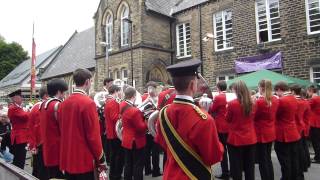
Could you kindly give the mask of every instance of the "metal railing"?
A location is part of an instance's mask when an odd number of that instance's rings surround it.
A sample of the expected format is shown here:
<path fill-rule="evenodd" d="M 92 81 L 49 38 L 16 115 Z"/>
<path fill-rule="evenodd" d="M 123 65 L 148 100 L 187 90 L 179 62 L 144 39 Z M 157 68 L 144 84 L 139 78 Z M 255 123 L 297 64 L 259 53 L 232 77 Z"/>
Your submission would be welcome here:
<path fill-rule="evenodd" d="M 11 164 L 5 162 L 4 160 L 0 159 L 0 180 L 39 180 L 27 172 Z"/>

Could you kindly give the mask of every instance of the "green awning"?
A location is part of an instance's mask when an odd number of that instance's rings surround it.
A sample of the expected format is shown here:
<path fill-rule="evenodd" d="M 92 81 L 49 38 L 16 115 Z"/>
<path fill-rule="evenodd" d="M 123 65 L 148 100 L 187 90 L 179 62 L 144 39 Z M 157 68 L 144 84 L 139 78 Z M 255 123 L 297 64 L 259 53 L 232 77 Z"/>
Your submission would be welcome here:
<path fill-rule="evenodd" d="M 281 81 L 287 82 L 289 85 L 292 84 L 297 84 L 303 87 L 306 87 L 312 84 L 314 84 L 309 81 L 300 79 L 280 74 L 272 71 L 266 70 L 262 70 L 251 73 L 243 75 L 231 80 L 227 81 L 228 86 L 233 83 L 237 81 L 241 80 L 245 82 L 249 89 L 257 89 L 258 84 L 260 80 L 265 79 L 271 80 L 273 85 Z"/>

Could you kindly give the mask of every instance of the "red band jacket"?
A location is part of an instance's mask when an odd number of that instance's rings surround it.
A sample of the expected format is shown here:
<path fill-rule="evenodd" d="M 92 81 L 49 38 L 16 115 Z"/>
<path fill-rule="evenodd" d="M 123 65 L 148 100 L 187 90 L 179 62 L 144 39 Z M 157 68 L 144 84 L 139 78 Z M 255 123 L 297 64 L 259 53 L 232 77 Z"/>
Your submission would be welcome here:
<path fill-rule="evenodd" d="M 273 142 L 276 138 L 275 124 L 277 111 L 279 102 L 278 103 L 278 98 L 274 96 L 272 96 L 270 105 L 268 105 L 266 99 L 265 101 L 265 97 L 261 96 L 255 101 L 256 105 L 256 112 L 254 122 L 257 137 L 257 141 L 260 143 L 266 143 Z"/>
<path fill-rule="evenodd" d="M 122 147 L 126 148 L 127 149 L 132 149 L 133 147 L 134 142 L 136 147 L 134 148 L 139 149 L 144 147 L 146 143 L 146 137 L 147 125 L 144 119 L 142 112 L 137 108 L 133 106 L 130 102 L 124 101 L 120 103 L 120 109 L 122 121 L 123 130 L 122 135 Z M 125 110 L 122 109 L 129 105 L 130 107 Z"/>
<path fill-rule="evenodd" d="M 235 146 L 249 145 L 256 144 L 257 142 L 257 138 L 254 126 L 255 110 L 255 105 L 253 105 L 251 113 L 247 116 L 244 114 L 242 106 L 239 101 L 236 99 L 229 102 L 227 108 L 227 121 L 229 124 L 229 132 L 227 142 L 232 145 Z"/>
<path fill-rule="evenodd" d="M 279 98 L 279 105 L 277 113 L 276 124 L 276 141 L 283 142 L 293 142 L 299 140 L 301 137 L 298 131 L 295 118 L 296 118 L 296 114 L 298 110 L 298 103 L 296 99 L 293 95 L 289 94 Z"/>
<path fill-rule="evenodd" d="M 23 108 L 13 103 L 14 104 L 9 105 L 8 112 L 8 118 L 9 118 L 12 125 L 11 136 L 11 144 L 20 144 L 27 143 L 28 141 L 29 134 L 28 125 L 29 113 L 23 110 Z"/>
<path fill-rule="evenodd" d="M 215 97 L 213 101 L 213 103 L 209 111 L 212 114 L 214 114 L 214 117 L 216 124 L 218 132 L 219 133 L 228 133 L 228 124 L 226 120 L 227 104 L 226 98 L 226 94 L 225 93 L 221 93 Z"/>
<path fill-rule="evenodd" d="M 212 117 L 208 113 L 203 110 L 200 110 L 207 115 L 207 119 L 203 119 L 197 111 L 193 108 L 192 101 L 187 102 L 190 104 L 182 104 L 175 101 L 167 107 L 167 115 L 169 120 L 174 128 L 186 144 L 188 144 L 201 158 L 205 165 L 210 166 L 222 160 L 224 150 L 222 145 L 219 140 L 216 127 L 215 122 Z M 155 141 L 162 146 L 164 150 L 167 154 L 167 160 L 164 169 L 163 180 L 185 180 L 189 179 L 187 175 L 183 171 L 175 160 L 167 145 L 162 132 L 161 131 L 159 121 L 157 123 L 157 134 L 155 138 Z M 182 101 L 188 101 L 187 99 Z"/>
<path fill-rule="evenodd" d="M 100 133 L 99 121 L 95 103 L 82 91 L 79 90 L 69 96 L 65 101 L 61 103 L 59 108 L 58 115 L 59 122 L 61 135 L 60 158 L 60 169 L 72 174 L 77 174 L 90 172 L 94 170 L 95 166 L 94 161 L 96 165 L 103 156 L 103 152 Z"/>
<path fill-rule="evenodd" d="M 116 132 L 115 131 L 115 127 L 116 123 L 119 119 L 119 103 L 114 98 L 109 96 L 106 101 L 104 111 L 106 127 L 106 133 L 107 139 L 113 139 L 117 138 Z"/>

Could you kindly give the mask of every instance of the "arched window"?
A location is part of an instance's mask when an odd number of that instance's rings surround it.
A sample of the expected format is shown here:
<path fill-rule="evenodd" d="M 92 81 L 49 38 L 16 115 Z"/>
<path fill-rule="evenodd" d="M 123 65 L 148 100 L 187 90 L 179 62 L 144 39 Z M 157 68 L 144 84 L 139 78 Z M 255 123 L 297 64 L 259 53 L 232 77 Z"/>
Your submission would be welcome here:
<path fill-rule="evenodd" d="M 113 18 L 111 14 L 108 14 L 106 21 L 106 37 L 107 49 L 110 50 L 112 49 L 112 44 L 113 28 Z"/>
<path fill-rule="evenodd" d="M 129 9 L 127 5 L 123 4 L 121 8 L 121 46 L 125 46 L 129 44 L 129 23 L 124 19 L 129 19 Z"/>

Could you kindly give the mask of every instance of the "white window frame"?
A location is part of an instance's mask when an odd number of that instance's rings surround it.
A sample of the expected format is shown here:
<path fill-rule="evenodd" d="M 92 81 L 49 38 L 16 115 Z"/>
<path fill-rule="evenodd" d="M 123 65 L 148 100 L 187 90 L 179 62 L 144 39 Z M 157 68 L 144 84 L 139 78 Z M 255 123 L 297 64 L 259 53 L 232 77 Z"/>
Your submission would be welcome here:
<path fill-rule="evenodd" d="M 266 17 L 267 25 L 268 37 L 268 41 L 264 42 L 260 42 L 259 31 L 260 33 L 259 24 L 258 9 L 257 5 L 257 1 L 259 1 L 260 0 L 255 0 L 255 10 L 256 24 L 256 28 L 257 44 L 264 43 L 272 42 L 281 40 L 281 20 L 280 23 L 280 38 L 276 39 L 272 39 L 272 34 L 271 23 L 270 14 L 269 1 L 271 0 L 263 0 L 266 4 Z M 280 9 L 280 0 L 278 0 L 279 8 L 279 18 L 281 18 Z"/>
<path fill-rule="evenodd" d="M 316 82 L 313 80 L 315 80 L 314 77 L 314 68 L 320 68 L 319 64 L 318 66 L 311 66 L 310 69 L 310 81 L 314 83 Z M 320 79 L 320 78 L 316 78 L 319 79 Z M 319 71 L 319 73 L 320 73 L 320 72 Z"/>
<path fill-rule="evenodd" d="M 124 68 L 122 68 L 121 71 L 121 79 L 126 82 L 127 82 L 128 78 L 128 70 Z M 127 71 L 127 77 L 124 76 L 124 71 Z"/>
<path fill-rule="evenodd" d="M 310 21 L 309 10 L 309 6 L 308 1 L 310 0 L 305 0 L 306 17 L 307 29 L 308 36 L 309 35 L 316 34 L 320 33 L 320 30 L 312 32 L 311 33 Z M 320 8 L 320 0 L 317 0 L 319 4 L 319 10 Z"/>
<path fill-rule="evenodd" d="M 129 18 L 129 13 L 130 15 L 129 8 L 126 4 L 122 5 L 121 10 L 121 28 L 120 26 L 121 32 L 120 31 L 121 35 L 121 46 L 128 46 L 129 44 L 129 32 L 130 34 L 129 26 L 128 22 L 125 22 L 124 19 Z M 125 37 L 123 33 L 125 26 L 127 26 L 127 32 Z M 128 39 L 127 40 L 127 41 L 125 44 L 124 41 L 125 39 L 124 38 Z M 124 13 L 127 11 L 127 14 Z"/>
<path fill-rule="evenodd" d="M 176 25 L 176 35 L 177 51 L 177 55 L 175 55 L 179 58 L 191 57 L 192 55 L 191 37 L 191 24 L 188 22 L 184 23 L 181 23 Z M 183 25 L 183 40 L 184 52 L 184 56 L 181 56 L 180 50 L 179 33 L 179 26 L 180 26 Z M 186 35 L 186 24 L 189 24 L 190 30 L 190 54 L 187 54 L 188 50 L 187 52 L 187 44 L 186 40 L 187 42 Z"/>
<path fill-rule="evenodd" d="M 225 77 L 225 80 L 224 81 L 232 80 L 229 78 L 232 76 L 234 77 L 232 79 L 236 78 L 236 76 L 231 74 L 229 75 L 221 75 L 216 77 L 216 82 L 217 84 L 220 80 L 219 81 L 219 77 Z"/>
<path fill-rule="evenodd" d="M 226 31 L 230 29 L 233 30 L 233 28 L 226 29 L 225 22 L 225 15 L 227 11 L 230 11 L 230 9 L 225 9 L 227 10 L 224 10 L 214 14 L 213 17 L 213 21 L 214 37 L 214 43 L 215 51 L 217 52 L 231 49 L 235 48 L 233 46 L 229 47 L 227 47 Z M 216 15 L 218 14 L 221 13 L 222 17 L 222 24 L 223 40 L 223 47 L 222 49 L 218 49 L 217 44 L 218 39 L 217 41 L 216 20 Z M 231 17 L 232 15 L 232 10 L 231 12 Z M 232 21 L 232 16 L 231 19 Z M 232 34 L 233 36 L 233 33 Z"/>
<path fill-rule="evenodd" d="M 113 29 L 113 16 L 110 14 L 109 13 L 106 19 L 106 27 L 105 31 L 106 35 L 106 47 L 108 48 L 105 48 L 109 50 L 107 51 L 111 51 L 112 49 L 112 45 Z M 109 30 L 110 32 L 110 40 L 108 35 L 109 34 Z"/>

